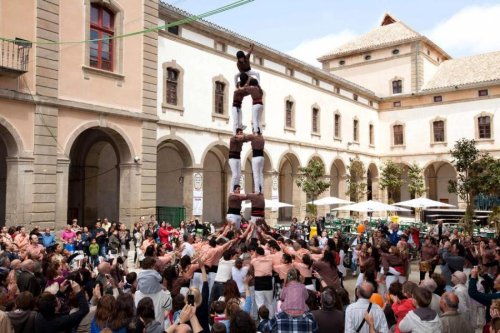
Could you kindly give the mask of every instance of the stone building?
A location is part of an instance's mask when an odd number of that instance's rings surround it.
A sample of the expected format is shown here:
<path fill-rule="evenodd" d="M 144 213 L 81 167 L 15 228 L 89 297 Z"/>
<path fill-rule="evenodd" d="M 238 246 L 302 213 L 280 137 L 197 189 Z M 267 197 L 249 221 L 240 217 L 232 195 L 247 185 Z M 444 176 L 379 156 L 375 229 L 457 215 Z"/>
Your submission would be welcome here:
<path fill-rule="evenodd" d="M 203 20 L 129 37 L 82 43 L 46 43 L 53 41 L 81 41 L 138 31 L 182 19 L 191 15 L 157 0 L 133 1 L 86 0 L 78 3 L 54 0 L 39 0 L 35 2 L 1 2 L 0 37 L 38 42 L 30 46 L 20 41 L 2 41 L 2 50 L 18 62 L 0 64 L 0 192 L 0 220 L 9 224 L 55 224 L 59 227 L 74 217 L 89 225 L 99 216 L 131 223 L 143 215 L 153 214 L 156 206 L 184 207 L 188 218 L 196 214 L 206 221 L 222 221 L 231 176 L 227 161 L 231 126 L 230 111 L 235 71 L 235 52 L 247 49 L 252 40 Z M 331 187 L 325 194 L 346 198 L 346 168 L 351 157 L 359 156 L 367 168 L 368 198 L 386 200 L 386 193 L 378 188 L 380 166 L 388 158 L 405 165 L 415 162 L 424 167 L 429 198 L 458 204 L 457 197 L 446 192 L 447 180 L 456 177 L 448 151 L 460 137 L 477 138 L 479 149 L 500 155 L 494 129 L 499 121 L 495 114 L 500 106 L 500 52 L 454 59 L 430 40 L 387 13 L 379 27 L 320 58 L 322 69 L 311 66 L 257 42 L 251 66 L 260 72 L 264 91 L 265 179 L 265 196 L 295 205 L 269 214 L 270 219 L 284 221 L 304 215 L 307 198 L 295 184 L 298 168 L 314 158 L 323 162 Z M 252 189 L 251 150 L 246 144 L 242 156 L 242 185 L 247 192 Z M 250 127 L 251 101 L 247 98 L 243 105 L 244 123 Z M 398 196 L 402 200 L 411 198 L 404 184 Z"/>

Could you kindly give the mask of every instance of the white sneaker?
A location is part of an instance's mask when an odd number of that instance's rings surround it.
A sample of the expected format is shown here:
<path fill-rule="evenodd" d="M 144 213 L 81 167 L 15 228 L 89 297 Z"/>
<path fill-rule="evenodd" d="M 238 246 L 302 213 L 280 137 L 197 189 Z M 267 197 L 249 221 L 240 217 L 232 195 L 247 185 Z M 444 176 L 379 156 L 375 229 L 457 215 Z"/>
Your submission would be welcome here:
<path fill-rule="evenodd" d="M 243 131 L 248 127 L 246 125 L 242 125 L 241 128 Z"/>

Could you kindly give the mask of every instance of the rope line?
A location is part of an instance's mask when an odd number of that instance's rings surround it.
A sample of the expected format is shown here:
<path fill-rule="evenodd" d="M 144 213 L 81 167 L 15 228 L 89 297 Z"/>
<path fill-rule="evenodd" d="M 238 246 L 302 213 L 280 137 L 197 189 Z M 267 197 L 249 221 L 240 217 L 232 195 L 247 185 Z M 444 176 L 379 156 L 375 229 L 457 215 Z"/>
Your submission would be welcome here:
<path fill-rule="evenodd" d="M 27 44 L 50 45 L 75 44 L 82 43 L 88 43 L 100 41 L 104 41 L 134 36 L 165 29 L 200 20 L 206 17 L 220 13 L 242 6 L 254 1 L 255 0 L 238 0 L 238 1 L 204 13 L 199 15 L 193 15 L 177 21 L 160 26 L 153 27 L 151 28 L 119 35 L 88 40 L 72 41 L 45 41 L 41 40 L 35 41 L 30 41 L 18 40 L 2 37 L 0 37 L 0 41 L 13 42 L 17 44 Z"/>

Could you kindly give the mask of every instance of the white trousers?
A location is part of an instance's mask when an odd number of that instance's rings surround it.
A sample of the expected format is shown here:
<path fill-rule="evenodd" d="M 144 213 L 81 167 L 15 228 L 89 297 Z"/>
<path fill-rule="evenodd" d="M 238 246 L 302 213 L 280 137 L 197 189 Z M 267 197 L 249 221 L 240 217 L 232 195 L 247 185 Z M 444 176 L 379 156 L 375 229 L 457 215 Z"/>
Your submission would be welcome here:
<path fill-rule="evenodd" d="M 233 128 L 233 133 L 236 133 L 236 129 L 238 128 L 242 128 L 242 112 L 241 108 L 240 108 L 233 106 L 232 109 Z"/>
<path fill-rule="evenodd" d="M 252 105 L 252 120 L 253 132 L 255 133 L 262 132 L 262 128 L 260 126 L 261 117 L 263 109 L 263 105 L 261 104 L 256 104 Z"/>
<path fill-rule="evenodd" d="M 202 277 L 202 273 L 198 272 L 196 272 L 193 274 L 193 278 L 191 280 L 190 287 L 193 288 L 198 288 L 199 292 L 200 291 L 201 293 L 203 284 Z"/>
<path fill-rule="evenodd" d="M 255 77 L 260 84 L 260 73 L 254 70 L 250 70 L 244 73 L 249 76 L 249 80 L 250 78 L 251 77 Z M 234 80 L 235 86 L 237 86 L 238 80 L 241 74 L 239 71 L 236 75 L 235 73 Z"/>
<path fill-rule="evenodd" d="M 238 230 L 240 229 L 241 221 L 241 215 L 231 214 L 227 214 L 226 217 L 226 219 L 230 221 L 232 223 L 234 223 L 236 230 Z"/>
<path fill-rule="evenodd" d="M 256 289 L 255 294 L 255 300 L 257 308 L 259 310 L 260 306 L 264 305 L 269 309 L 270 317 L 271 319 L 274 315 L 273 298 L 273 290 L 257 291 Z"/>
<path fill-rule="evenodd" d="M 234 188 L 235 185 L 239 185 L 240 184 L 241 172 L 241 161 L 240 159 L 230 158 L 228 161 L 232 173 L 230 191 L 232 192 Z"/>
<path fill-rule="evenodd" d="M 264 167 L 264 157 L 262 156 L 252 157 L 252 166 L 254 185 L 254 191 L 255 193 L 259 193 L 264 191 L 264 177 L 263 173 Z"/>

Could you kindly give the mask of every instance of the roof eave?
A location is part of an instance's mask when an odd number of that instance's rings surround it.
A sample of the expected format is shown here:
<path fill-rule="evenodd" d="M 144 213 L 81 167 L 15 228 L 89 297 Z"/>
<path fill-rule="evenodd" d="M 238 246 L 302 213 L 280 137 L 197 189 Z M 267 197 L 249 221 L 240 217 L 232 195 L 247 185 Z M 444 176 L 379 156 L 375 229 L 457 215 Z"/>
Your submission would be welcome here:
<path fill-rule="evenodd" d="M 372 51 L 377 49 L 409 43 L 416 41 L 421 40 L 426 37 L 421 36 L 412 37 L 407 39 L 395 41 L 387 43 L 375 45 L 367 47 L 342 52 L 334 53 L 317 58 L 319 62 L 347 56 L 360 53 L 364 53 L 368 51 Z"/>
<path fill-rule="evenodd" d="M 202 19 L 187 23 L 207 32 L 213 34 L 216 32 L 221 35 L 229 42 L 238 44 L 239 39 L 241 47 L 245 47 L 252 43 L 255 45 L 255 49 L 261 54 L 266 55 L 264 54 L 276 55 L 283 59 L 285 64 L 289 64 L 298 67 L 300 67 L 310 74 L 312 73 L 335 84 L 343 85 L 353 91 L 369 97 L 376 98 L 376 94 L 372 91 L 324 70 L 308 64 L 279 51 L 253 40 L 248 38 L 208 21 Z M 161 2 L 160 3 L 160 13 L 167 14 L 174 14 L 180 18 L 189 17 L 191 14 L 181 10 L 171 5 Z"/>
<path fill-rule="evenodd" d="M 417 94 L 424 95 L 433 94 L 437 93 L 454 91 L 478 88 L 484 88 L 484 87 L 500 85 L 500 79 L 496 79 L 494 80 L 490 80 L 486 81 L 476 82 L 462 84 L 445 86 L 446 87 L 439 87 L 427 89 L 423 89 Z"/>

